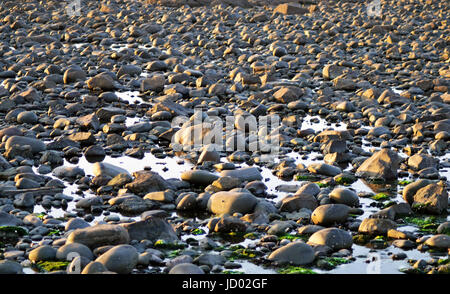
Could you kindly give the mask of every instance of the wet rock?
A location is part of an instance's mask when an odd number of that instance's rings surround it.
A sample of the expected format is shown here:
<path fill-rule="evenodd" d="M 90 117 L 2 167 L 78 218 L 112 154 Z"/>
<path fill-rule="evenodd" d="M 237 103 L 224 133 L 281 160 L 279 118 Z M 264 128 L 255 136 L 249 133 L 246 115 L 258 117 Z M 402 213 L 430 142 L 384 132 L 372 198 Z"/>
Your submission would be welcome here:
<path fill-rule="evenodd" d="M 213 213 L 218 215 L 227 214 L 232 214 L 237 212 L 244 214 L 252 212 L 258 200 L 251 193 L 242 192 L 222 191 L 214 194 L 209 198 L 207 206 L 208 210 Z"/>
<path fill-rule="evenodd" d="M 92 145 L 96 143 L 96 139 L 92 133 L 88 132 L 77 132 L 73 134 L 72 134 L 67 137 L 68 139 L 79 143 L 82 145 L 80 146 L 88 146 Z"/>
<path fill-rule="evenodd" d="M 357 169 L 356 175 L 364 178 L 379 179 L 389 180 L 396 179 L 400 161 L 398 155 L 393 151 L 386 149 L 381 149 L 381 150 L 372 155 L 371 157 L 364 161 L 362 165 Z"/>
<path fill-rule="evenodd" d="M 74 257 L 74 253 L 75 253 L 89 260 L 93 260 L 94 255 L 93 254 L 91 250 L 86 246 L 82 244 L 76 243 L 70 243 L 64 245 L 57 249 L 56 254 L 56 259 L 60 260 L 64 260 L 64 261 L 71 257 Z"/>
<path fill-rule="evenodd" d="M 25 145 L 29 145 L 31 148 L 32 153 L 38 153 L 46 150 L 46 145 L 40 140 L 27 137 L 17 136 L 11 136 L 6 142 L 5 149 L 9 149 L 14 145 L 24 146 Z"/>
<path fill-rule="evenodd" d="M 23 274 L 23 269 L 21 265 L 21 264 L 14 261 L 6 260 L 1 260 L 0 263 L 0 274 L 5 274 L 9 275 L 14 274 Z"/>
<path fill-rule="evenodd" d="M 278 101 L 279 102 L 287 104 L 287 103 L 298 100 L 303 94 L 303 92 L 300 88 L 294 87 L 283 87 L 273 94 L 274 98 L 274 99 Z"/>
<path fill-rule="evenodd" d="M 362 221 L 357 232 L 364 233 L 371 235 L 387 235 L 387 232 L 392 229 L 396 229 L 397 225 L 395 222 L 389 219 L 369 218 L 367 218 Z"/>
<path fill-rule="evenodd" d="M 38 120 L 38 116 L 32 111 L 25 111 L 20 113 L 19 113 L 17 117 L 17 121 L 18 123 L 35 124 Z"/>
<path fill-rule="evenodd" d="M 450 248 L 450 237 L 449 235 L 439 234 L 431 237 L 425 241 L 425 244 L 431 247 L 436 248 L 442 249 L 446 249 Z"/>
<path fill-rule="evenodd" d="M 448 234 L 446 235 L 450 234 L 450 222 L 445 222 L 441 224 L 440 224 L 437 229 L 438 230 L 436 230 L 438 234 Z"/>
<path fill-rule="evenodd" d="M 222 233 L 241 232 L 245 232 L 247 228 L 247 227 L 243 221 L 237 218 L 231 217 L 223 217 L 219 219 L 219 220 L 216 224 L 214 230 L 214 232 Z"/>
<path fill-rule="evenodd" d="M 84 170 L 78 167 L 71 167 L 61 166 L 56 168 L 55 168 L 52 173 L 55 176 L 59 178 L 69 178 L 73 179 L 79 177 L 83 177 L 85 174 Z"/>
<path fill-rule="evenodd" d="M 349 213 L 350 209 L 347 205 L 339 204 L 326 204 L 318 207 L 313 211 L 311 218 L 312 222 L 317 225 L 325 225 L 323 226 L 331 225 L 335 223 L 342 223 L 346 221 Z"/>
<path fill-rule="evenodd" d="M 310 171 L 312 173 L 320 174 L 334 177 L 335 176 L 343 172 L 342 171 L 342 170 L 338 167 L 322 163 L 313 163 L 308 166 L 308 171 Z"/>
<path fill-rule="evenodd" d="M 416 154 L 408 158 L 408 166 L 414 170 L 419 171 L 426 168 L 435 167 L 437 166 L 437 160 L 431 156 L 424 154 Z"/>
<path fill-rule="evenodd" d="M 28 193 L 24 193 L 16 196 L 16 198 L 14 201 L 14 205 L 17 207 L 27 208 L 32 207 L 34 206 L 35 202 L 33 195 L 34 194 Z"/>
<path fill-rule="evenodd" d="M 203 170 L 190 170 L 192 171 L 188 171 L 184 172 L 180 175 L 181 179 L 190 183 L 196 185 L 206 186 L 213 183 L 213 182 L 219 178 L 220 177 L 210 172 Z"/>
<path fill-rule="evenodd" d="M 133 193 L 140 195 L 144 195 L 151 192 L 162 191 L 172 188 L 172 186 L 157 173 L 150 171 L 139 171 L 132 174 L 135 179 L 132 182 L 125 185 L 125 188 L 129 189 Z"/>
<path fill-rule="evenodd" d="M 335 188 L 329 195 L 330 199 L 337 203 L 344 204 L 350 206 L 358 206 L 359 204 L 359 198 L 357 194 L 351 190 L 343 188 Z"/>
<path fill-rule="evenodd" d="M 332 250 L 349 249 L 351 248 L 353 243 L 352 236 L 347 232 L 341 229 L 335 228 L 327 228 L 316 232 L 309 238 L 308 243 L 329 246 Z"/>
<path fill-rule="evenodd" d="M 139 254 L 133 246 L 127 245 L 117 245 L 110 249 L 106 252 L 96 259 L 96 261 L 102 264 L 110 271 L 115 272 L 119 274 L 130 274 L 136 266 L 138 262 Z"/>
<path fill-rule="evenodd" d="M 417 191 L 426 186 L 432 183 L 432 181 L 424 179 L 419 179 L 421 180 L 416 181 L 405 186 L 402 193 L 403 198 L 407 203 L 411 205 L 414 201 L 414 196 L 417 192 Z"/>
<path fill-rule="evenodd" d="M 68 231 L 73 230 L 86 228 L 90 226 L 90 224 L 83 219 L 81 218 L 72 218 L 66 223 L 65 227 L 65 231 Z"/>
<path fill-rule="evenodd" d="M 144 220 L 125 224 L 122 225 L 128 233 L 130 240 L 149 240 L 153 242 L 158 240 L 162 240 L 170 242 L 177 241 L 178 237 L 170 224 L 165 220 L 155 216 L 151 216 L 153 217 L 148 217 Z"/>
<path fill-rule="evenodd" d="M 281 201 L 280 211 L 284 211 L 289 212 L 297 211 L 303 208 L 306 208 L 311 210 L 315 210 L 318 206 L 318 202 L 316 198 L 310 194 L 303 193 L 301 194 L 292 195 L 284 197 Z"/>
<path fill-rule="evenodd" d="M 296 231 L 300 234 L 313 234 L 321 230 L 325 229 L 325 227 L 316 225 L 306 225 L 301 227 Z"/>
<path fill-rule="evenodd" d="M 291 2 L 293 3 L 288 3 L 280 4 L 274 9 L 274 13 L 280 13 L 286 15 L 302 15 L 307 13 L 310 11 L 306 8 L 301 6 L 300 4 Z"/>
<path fill-rule="evenodd" d="M 22 224 L 22 221 L 13 215 L 3 211 L 0 211 L 0 226 L 17 226 Z"/>
<path fill-rule="evenodd" d="M 79 229 L 74 230 L 67 238 L 67 244 L 72 243 L 79 243 L 83 244 L 92 249 L 102 246 L 109 245 L 126 244 L 130 241 L 130 237 L 126 229 L 119 225 L 111 225 L 103 224 L 90 227 Z"/>
<path fill-rule="evenodd" d="M 69 68 L 64 72 L 63 79 L 64 83 L 67 84 L 73 83 L 80 80 L 85 80 L 86 78 L 86 74 L 81 68 L 77 66 L 74 66 Z"/>
<path fill-rule="evenodd" d="M 56 249 L 48 245 L 42 245 L 31 251 L 30 250 L 29 257 L 27 258 L 33 262 L 46 261 L 50 261 L 55 260 L 56 256 Z"/>
<path fill-rule="evenodd" d="M 128 171 L 124 169 L 105 162 L 97 162 L 92 165 L 93 173 L 96 176 L 109 176 L 113 178 L 122 173 L 130 175 Z"/>
<path fill-rule="evenodd" d="M 286 263 L 294 265 L 304 265 L 309 264 L 313 262 L 315 258 L 314 250 L 311 246 L 302 242 L 292 242 L 276 250 L 269 255 L 268 260 L 275 261 L 281 263 Z"/>
<path fill-rule="evenodd" d="M 91 78 L 86 81 L 87 85 L 91 90 L 98 89 L 102 90 L 103 91 L 110 91 L 115 89 L 114 81 L 112 77 L 107 73 L 101 73 Z"/>
<path fill-rule="evenodd" d="M 222 265 L 226 262 L 226 258 L 220 255 L 208 253 L 203 253 L 205 254 L 202 254 L 198 257 L 194 259 L 194 263 L 201 265 L 206 265 L 212 267 L 216 265 Z"/>
<path fill-rule="evenodd" d="M 158 92 L 164 90 L 164 86 L 166 82 L 165 76 L 160 74 L 156 74 L 152 76 L 152 77 L 144 79 L 141 82 L 141 86 L 140 88 L 141 92 L 153 91 Z"/>
<path fill-rule="evenodd" d="M 248 167 L 246 168 L 239 169 L 233 170 L 225 170 L 220 173 L 221 178 L 222 177 L 226 177 L 225 176 L 237 178 L 241 180 L 242 181 L 258 181 L 262 179 L 262 176 L 259 170 L 255 167 Z"/>
<path fill-rule="evenodd" d="M 169 274 L 204 274 L 204 271 L 199 267 L 198 266 L 191 263 L 182 263 L 174 266 L 169 272 Z"/>
<path fill-rule="evenodd" d="M 441 214 L 447 210 L 448 204 L 448 194 L 445 187 L 441 185 L 433 183 L 421 188 L 417 191 L 413 197 L 414 201 L 411 206 L 413 210 L 420 211 L 427 213 L 434 214 Z"/>

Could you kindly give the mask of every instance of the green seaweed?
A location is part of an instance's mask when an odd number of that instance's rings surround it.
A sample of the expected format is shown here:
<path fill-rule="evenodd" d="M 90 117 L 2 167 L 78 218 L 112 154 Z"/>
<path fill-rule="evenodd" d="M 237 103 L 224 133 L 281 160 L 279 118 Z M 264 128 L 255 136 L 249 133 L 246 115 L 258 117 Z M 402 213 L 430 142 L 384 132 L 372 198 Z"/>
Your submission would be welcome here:
<path fill-rule="evenodd" d="M 403 186 L 405 186 L 413 182 L 410 180 L 400 180 L 399 182 L 398 180 L 398 185 Z"/>
<path fill-rule="evenodd" d="M 414 225 L 418 227 L 420 232 L 434 233 L 439 225 L 437 217 L 433 216 L 427 216 L 423 217 L 405 217 L 403 218 L 404 222 L 410 225 Z"/>
<path fill-rule="evenodd" d="M 283 234 L 285 235 L 278 236 L 278 240 L 281 240 L 279 241 L 286 239 L 292 241 L 299 239 L 306 240 L 308 239 L 308 236 L 304 235 L 300 235 L 294 234 L 296 235 L 287 234 Z"/>
<path fill-rule="evenodd" d="M 319 179 L 321 178 L 313 175 L 296 175 L 295 178 L 295 180 L 300 181 L 314 181 L 318 179 Z"/>
<path fill-rule="evenodd" d="M 180 255 L 182 250 L 180 249 L 175 249 L 177 250 L 173 250 L 169 252 L 168 257 L 170 258 L 174 258 Z"/>
<path fill-rule="evenodd" d="M 317 184 L 320 188 L 324 188 L 329 187 L 329 184 L 325 183 L 317 182 L 314 183 Z"/>
<path fill-rule="evenodd" d="M 356 181 L 356 179 L 348 177 L 344 177 L 340 176 L 335 179 L 335 182 L 339 185 L 343 185 L 345 186 L 350 185 Z"/>
<path fill-rule="evenodd" d="M 160 249 L 169 249 L 173 250 L 178 249 L 182 249 L 186 247 L 186 245 L 182 243 L 173 243 L 162 240 L 158 240 L 154 243 L 154 247 Z"/>
<path fill-rule="evenodd" d="M 439 259 L 438 261 L 438 265 L 445 265 L 450 263 L 450 258 L 445 258 L 447 259 Z"/>
<path fill-rule="evenodd" d="M 390 198 L 390 196 L 388 194 L 384 193 L 379 193 L 375 195 L 370 198 L 377 201 L 382 201 L 389 200 Z"/>
<path fill-rule="evenodd" d="M 367 244 L 370 240 L 371 239 L 369 235 L 359 234 L 356 235 L 352 237 L 354 243 L 359 245 L 363 245 Z"/>
<path fill-rule="evenodd" d="M 313 271 L 313 270 L 305 268 L 293 266 L 290 266 L 276 270 L 280 274 L 317 274 L 317 272 Z"/>
<path fill-rule="evenodd" d="M 61 231 L 57 230 L 54 230 L 50 231 L 48 234 L 47 232 L 47 236 L 58 235 L 62 234 L 61 233 Z"/>
<path fill-rule="evenodd" d="M 41 261 L 35 264 L 38 270 L 42 272 L 49 272 L 61 270 L 65 270 L 70 263 L 69 261 Z"/>
<path fill-rule="evenodd" d="M 194 235 L 202 235 L 207 233 L 202 229 L 198 228 L 195 229 L 191 231 L 193 232 L 190 232 Z"/>
<path fill-rule="evenodd" d="M 256 233 L 252 232 L 245 234 L 243 237 L 247 239 L 254 240 L 258 238 L 258 235 Z"/>
<path fill-rule="evenodd" d="M 229 255 L 229 260 L 244 259 L 252 259 L 258 256 L 258 255 L 255 250 L 243 248 L 239 248 L 241 249 L 234 250 L 230 256 Z"/>
<path fill-rule="evenodd" d="M 333 269 L 342 264 L 347 264 L 353 262 L 350 260 L 345 258 L 335 257 L 326 257 L 319 260 L 318 263 L 319 264 L 323 267 L 330 270 L 331 269 Z"/>
<path fill-rule="evenodd" d="M 245 274 L 245 272 L 239 271 L 229 270 L 225 270 L 221 273 L 226 274 Z"/>

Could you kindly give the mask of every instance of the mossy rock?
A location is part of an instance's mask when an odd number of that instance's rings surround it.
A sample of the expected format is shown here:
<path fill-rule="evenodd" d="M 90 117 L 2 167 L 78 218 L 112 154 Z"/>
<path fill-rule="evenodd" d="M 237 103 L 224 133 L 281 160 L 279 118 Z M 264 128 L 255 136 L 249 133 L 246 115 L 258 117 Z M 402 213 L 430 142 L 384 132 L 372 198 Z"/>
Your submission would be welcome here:
<path fill-rule="evenodd" d="M 252 232 L 245 234 L 243 237 L 246 239 L 254 240 L 259 238 L 259 235 L 253 232 Z"/>
<path fill-rule="evenodd" d="M 352 184 L 353 183 L 357 181 L 357 179 L 356 178 L 344 177 L 337 177 L 336 179 L 335 177 L 335 182 L 339 185 L 347 186 Z"/>
<path fill-rule="evenodd" d="M 292 266 L 288 266 L 277 270 L 278 273 L 281 274 L 316 274 L 318 273 L 310 269 L 301 267 Z"/>
<path fill-rule="evenodd" d="M 202 235 L 207 233 L 202 229 L 198 228 L 194 229 L 191 231 L 191 234 L 196 235 Z"/>
<path fill-rule="evenodd" d="M 224 274 L 245 274 L 245 272 L 239 271 L 229 270 L 225 270 L 221 273 Z"/>
<path fill-rule="evenodd" d="M 353 261 L 346 258 L 334 257 L 324 257 L 326 258 L 319 259 L 316 264 L 318 267 L 327 270 L 331 270 L 342 264 L 347 264 L 352 262 Z"/>
<path fill-rule="evenodd" d="M 251 249 L 243 248 L 241 248 L 233 250 L 232 248 L 229 249 L 234 251 L 232 253 L 229 257 L 229 260 L 234 261 L 232 260 L 241 259 L 253 259 L 257 257 L 263 255 L 259 252 Z"/>
<path fill-rule="evenodd" d="M 400 180 L 399 182 L 398 180 L 398 185 L 403 186 L 405 186 L 413 182 L 410 180 Z"/>
<path fill-rule="evenodd" d="M 371 199 L 378 201 L 383 201 L 390 200 L 391 198 L 391 196 L 385 193 L 381 192 L 382 193 L 379 193 L 371 197 Z"/>
<path fill-rule="evenodd" d="M 297 234 L 293 235 L 289 234 L 286 234 L 278 236 L 278 240 L 281 240 L 279 241 L 286 239 L 292 241 L 300 239 L 304 240 L 304 241 L 308 239 L 309 237 L 309 236 L 305 234 L 306 235 L 301 235 Z"/>
<path fill-rule="evenodd" d="M 61 270 L 66 270 L 67 266 L 71 263 L 68 261 L 41 261 L 33 265 L 41 272 L 51 272 Z"/>
<path fill-rule="evenodd" d="M 354 243 L 358 245 L 366 245 L 371 239 L 372 238 L 368 235 L 362 234 L 357 234 L 352 237 Z"/>
<path fill-rule="evenodd" d="M 403 220 L 406 224 L 417 226 L 421 232 L 431 233 L 435 233 L 440 223 L 444 221 L 444 220 L 440 221 L 437 217 L 433 216 L 423 216 L 419 217 L 404 217 Z"/>
<path fill-rule="evenodd" d="M 12 244 L 16 243 L 19 239 L 21 237 L 28 234 L 27 230 L 21 227 L 15 226 L 0 226 L 0 242 L 6 244 Z"/>
<path fill-rule="evenodd" d="M 299 174 L 294 176 L 294 179 L 298 181 L 310 181 L 312 182 L 323 179 L 321 177 L 309 174 Z"/>
<path fill-rule="evenodd" d="M 154 248 L 161 249 L 168 249 L 172 250 L 179 249 L 184 249 L 186 246 L 186 244 L 174 242 L 175 243 L 165 241 L 163 240 L 157 240 L 154 244 Z"/>

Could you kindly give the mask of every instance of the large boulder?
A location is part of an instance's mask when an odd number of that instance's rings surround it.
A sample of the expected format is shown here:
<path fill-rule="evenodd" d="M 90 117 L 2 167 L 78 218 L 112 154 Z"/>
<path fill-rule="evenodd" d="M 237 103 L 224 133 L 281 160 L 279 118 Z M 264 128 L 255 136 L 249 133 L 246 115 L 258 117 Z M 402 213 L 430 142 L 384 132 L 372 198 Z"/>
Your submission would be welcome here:
<path fill-rule="evenodd" d="M 358 232 L 367 234 L 372 235 L 387 235 L 387 232 L 392 229 L 396 229 L 397 225 L 396 222 L 393 221 L 389 219 L 375 218 L 365 218 L 361 223 L 358 229 Z"/>
<path fill-rule="evenodd" d="M 322 226 L 332 225 L 336 223 L 342 223 L 347 220 L 350 209 L 347 205 L 339 204 L 326 204 L 318 207 L 314 210 L 311 216 L 312 222 L 317 225 L 324 225 Z"/>
<path fill-rule="evenodd" d="M 426 213 L 433 214 L 441 214 L 447 211 L 448 203 L 448 194 L 444 186 L 436 183 L 432 183 L 422 188 L 417 191 L 413 198 L 414 201 L 411 206 L 413 210 Z"/>
<path fill-rule="evenodd" d="M 364 161 L 358 169 L 356 175 L 365 178 L 375 179 L 392 180 L 397 178 L 397 172 L 400 163 L 400 159 L 396 152 L 386 149 L 381 149 L 381 150 L 372 155 L 371 157 Z"/>
<path fill-rule="evenodd" d="M 423 179 L 419 179 L 419 180 L 409 184 L 404 187 L 402 194 L 403 198 L 407 203 L 411 205 L 414 201 L 414 196 L 417 192 L 417 191 L 426 186 L 434 182 L 430 181 L 432 180 Z"/>
<path fill-rule="evenodd" d="M 425 244 L 431 247 L 442 249 L 446 249 L 450 248 L 450 237 L 449 235 L 439 234 L 431 237 L 425 241 Z"/>
<path fill-rule="evenodd" d="M 6 150 L 10 149 L 13 145 L 17 145 L 21 146 L 28 145 L 31 147 L 31 152 L 35 154 L 46 150 L 46 145 L 40 140 L 33 138 L 21 136 L 11 136 L 6 142 L 5 148 Z"/>
<path fill-rule="evenodd" d="M 79 243 L 83 244 L 92 249 L 102 246 L 111 245 L 126 244 L 130 241 L 130 237 L 126 229 L 119 225 L 103 224 L 80 229 L 77 229 L 70 233 L 67 239 L 67 243 Z"/>
<path fill-rule="evenodd" d="M 151 192 L 162 191 L 172 188 L 172 185 L 171 185 L 157 173 L 152 171 L 140 171 L 133 173 L 134 181 L 125 185 L 125 188 L 129 189 L 132 192 L 139 195 L 144 195 Z"/>
<path fill-rule="evenodd" d="M 170 269 L 169 274 L 189 274 L 187 275 L 196 274 L 204 274 L 204 271 L 198 266 L 191 263 L 181 263 L 176 265 Z"/>
<path fill-rule="evenodd" d="M 293 3 L 288 3 L 280 4 L 274 9 L 274 13 L 280 13 L 286 15 L 302 15 L 308 13 L 309 13 L 309 9 L 300 5 L 299 3 L 295 3 L 291 2 Z"/>
<path fill-rule="evenodd" d="M 313 262 L 315 258 L 314 249 L 309 245 L 302 242 L 293 242 L 286 245 L 276 250 L 270 254 L 268 258 L 269 260 L 281 263 L 286 263 L 294 265 L 302 265 L 309 264 Z"/>
<path fill-rule="evenodd" d="M 340 204 L 344 204 L 350 206 L 358 206 L 359 204 L 359 198 L 357 194 L 351 190 L 350 189 L 342 188 L 336 188 L 329 194 L 329 198 L 335 202 Z"/>
<path fill-rule="evenodd" d="M 204 170 L 189 170 L 191 171 L 186 171 L 181 174 L 181 179 L 190 183 L 196 185 L 206 186 L 211 184 L 220 177 L 208 171 Z"/>
<path fill-rule="evenodd" d="M 112 77 L 108 73 L 104 72 L 104 73 L 97 74 L 97 75 L 91 78 L 86 81 L 87 85 L 91 90 L 98 89 L 105 91 L 110 91 L 115 89 L 114 81 Z"/>
<path fill-rule="evenodd" d="M 95 260 L 102 264 L 110 271 L 120 274 L 130 274 L 137 264 L 138 263 L 139 255 L 137 251 L 133 246 L 129 245 L 117 245 L 104 253 Z"/>
<path fill-rule="evenodd" d="M 351 235 L 347 232 L 341 229 L 335 228 L 327 228 L 322 230 L 318 231 L 311 235 L 308 241 L 309 245 L 310 244 L 324 245 L 329 247 L 333 250 L 347 249 L 351 248 L 353 243 Z"/>
<path fill-rule="evenodd" d="M 232 214 L 236 212 L 244 214 L 252 212 L 255 207 L 257 203 L 256 197 L 249 193 L 245 192 L 222 191 L 212 195 L 208 200 L 207 209 L 211 212 L 218 215 L 227 214 Z"/>
<path fill-rule="evenodd" d="M 317 199 L 313 196 L 309 194 L 304 193 L 302 194 L 290 195 L 283 198 L 281 201 L 280 211 L 284 211 L 289 212 L 297 211 L 303 208 L 307 208 L 312 211 L 313 210 L 317 208 L 318 204 L 318 203 Z"/>
<path fill-rule="evenodd" d="M 122 224 L 122 225 L 127 231 L 129 235 L 130 240 L 149 240 L 153 242 L 158 240 L 162 240 L 170 242 L 177 241 L 178 239 L 177 235 L 172 227 L 165 219 L 153 216 L 145 218 L 144 220 L 130 223 Z"/>
<path fill-rule="evenodd" d="M 246 167 L 248 168 L 244 168 L 232 170 L 225 170 L 220 173 L 221 178 L 226 176 L 240 179 L 242 181 L 257 181 L 262 180 L 262 176 L 258 168 L 254 167 Z"/>
<path fill-rule="evenodd" d="M 432 167 L 436 168 L 437 166 L 438 160 L 431 156 L 426 154 L 416 154 L 408 158 L 408 166 L 412 169 L 416 171 L 423 170 L 421 169 Z"/>

